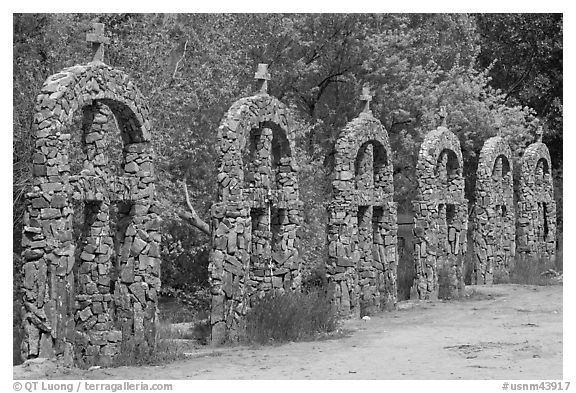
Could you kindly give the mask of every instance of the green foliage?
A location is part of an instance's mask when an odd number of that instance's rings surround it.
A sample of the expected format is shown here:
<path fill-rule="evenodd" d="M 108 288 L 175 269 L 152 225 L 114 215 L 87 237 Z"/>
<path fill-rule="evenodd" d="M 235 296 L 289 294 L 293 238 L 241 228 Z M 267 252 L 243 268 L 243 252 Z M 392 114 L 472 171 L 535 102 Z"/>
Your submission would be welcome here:
<path fill-rule="evenodd" d="M 479 55 L 479 65 L 485 67 L 497 60 L 491 69 L 492 85 L 505 93 L 507 103 L 514 105 L 518 104 L 532 107 L 544 121 L 545 129 L 544 141 L 553 145 L 561 145 L 563 122 L 563 107 L 562 103 L 563 83 L 563 14 L 480 14 L 475 16 L 481 41 L 481 51 Z M 557 159 L 553 163 L 555 168 L 559 167 L 562 161 L 562 151 L 554 149 L 552 155 Z M 553 142 L 556 138 L 560 141 Z"/>
<path fill-rule="evenodd" d="M 314 290 L 300 293 L 288 292 L 282 293 L 270 291 L 249 310 L 246 319 L 246 342 L 262 344 L 278 343 L 290 341 L 299 341 L 313 338 L 319 333 L 329 333 L 336 329 L 338 320 L 336 311 L 330 300 L 323 290 Z"/>

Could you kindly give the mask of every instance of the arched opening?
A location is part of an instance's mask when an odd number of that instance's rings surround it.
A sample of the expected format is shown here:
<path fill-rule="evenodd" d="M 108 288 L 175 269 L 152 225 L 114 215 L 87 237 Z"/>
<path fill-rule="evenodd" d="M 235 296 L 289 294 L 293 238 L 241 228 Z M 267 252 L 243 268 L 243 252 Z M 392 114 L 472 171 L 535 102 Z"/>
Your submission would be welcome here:
<path fill-rule="evenodd" d="M 541 186 L 545 185 L 549 177 L 550 173 L 549 165 L 548 161 L 544 158 L 540 158 L 536 164 L 534 176 L 536 185 Z"/>
<path fill-rule="evenodd" d="M 243 188 L 252 192 L 256 190 L 268 190 L 271 186 L 272 166 L 271 157 L 272 133 L 270 129 L 264 128 L 253 128 L 250 132 L 247 139 L 246 145 L 242 153 L 243 163 L 244 181 Z"/>
<path fill-rule="evenodd" d="M 437 178 L 440 185 L 449 189 L 453 181 L 459 178 L 460 174 L 460 167 L 457 156 L 455 152 L 449 149 L 444 149 L 438 157 L 434 173 Z"/>
<path fill-rule="evenodd" d="M 374 177 L 373 143 L 367 142 L 360 147 L 355 160 L 355 184 L 357 190 L 366 190 L 373 189 L 374 185 Z"/>
<path fill-rule="evenodd" d="M 537 238 L 540 243 L 544 243 L 548 240 L 549 230 L 549 221 L 547 209 L 548 207 L 546 202 L 538 202 L 538 213 L 537 234 Z"/>
<path fill-rule="evenodd" d="M 492 177 L 494 181 L 502 179 L 507 176 L 510 171 L 510 164 L 505 155 L 500 155 L 495 159 L 492 171 Z"/>
<path fill-rule="evenodd" d="M 382 144 L 377 141 L 372 140 L 366 142 L 360 146 L 355 161 L 355 172 L 356 190 L 383 189 L 388 193 L 393 186 L 389 181 L 388 164 L 388 155 L 386 150 Z"/>

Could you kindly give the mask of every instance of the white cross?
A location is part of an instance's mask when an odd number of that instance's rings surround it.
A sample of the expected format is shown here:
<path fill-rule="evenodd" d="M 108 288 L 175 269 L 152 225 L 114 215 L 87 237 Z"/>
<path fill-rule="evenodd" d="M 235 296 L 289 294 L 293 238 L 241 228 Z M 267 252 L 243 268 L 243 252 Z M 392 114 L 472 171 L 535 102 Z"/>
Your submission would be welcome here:
<path fill-rule="evenodd" d="M 268 72 L 268 64 L 264 64 L 260 63 L 258 66 L 257 71 L 254 76 L 254 79 L 258 80 L 260 83 L 259 89 L 259 93 L 263 94 L 267 94 L 268 84 L 268 80 L 271 80 L 270 75 Z"/>
<path fill-rule="evenodd" d="M 86 38 L 87 43 L 91 41 L 94 52 L 93 61 L 104 62 L 104 44 L 108 44 L 111 40 L 105 36 L 104 31 L 104 23 L 93 23 L 93 31 L 87 33 Z"/>
<path fill-rule="evenodd" d="M 362 112 L 365 113 L 369 113 L 371 112 L 370 107 L 370 103 L 373 97 L 370 90 L 369 84 L 366 83 L 363 87 L 362 92 L 362 96 L 361 94 L 360 100 L 364 102 L 365 104 Z"/>

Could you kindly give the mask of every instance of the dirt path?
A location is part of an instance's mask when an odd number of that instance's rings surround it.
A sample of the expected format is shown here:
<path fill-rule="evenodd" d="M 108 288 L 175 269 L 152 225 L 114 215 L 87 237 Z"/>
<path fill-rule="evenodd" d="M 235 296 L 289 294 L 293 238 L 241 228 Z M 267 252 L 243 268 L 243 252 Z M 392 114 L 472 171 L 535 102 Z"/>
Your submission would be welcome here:
<path fill-rule="evenodd" d="M 453 302 L 420 303 L 402 302 L 398 311 L 380 314 L 367 321 L 345 321 L 345 327 L 352 330 L 351 336 L 338 339 L 313 342 L 290 343 L 282 346 L 253 349 L 242 347 L 213 350 L 209 348 L 189 359 L 162 366 L 148 367 L 125 367 L 92 371 L 72 370 L 45 370 L 19 366 L 14 368 L 14 378 L 87 379 L 556 379 L 562 379 L 562 285 L 544 287 L 511 285 L 500 285 L 492 287 L 470 287 L 476 293 L 468 300 Z"/>

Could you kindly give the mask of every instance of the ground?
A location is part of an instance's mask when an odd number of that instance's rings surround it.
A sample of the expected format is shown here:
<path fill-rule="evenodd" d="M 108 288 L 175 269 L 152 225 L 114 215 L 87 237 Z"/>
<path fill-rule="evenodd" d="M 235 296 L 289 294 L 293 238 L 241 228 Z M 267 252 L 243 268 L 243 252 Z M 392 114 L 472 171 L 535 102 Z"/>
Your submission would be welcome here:
<path fill-rule="evenodd" d="M 368 320 L 347 320 L 342 323 L 346 336 L 322 341 L 290 343 L 278 346 L 218 348 L 205 347 L 192 351 L 187 359 L 160 366 L 110 368 L 93 370 L 66 369 L 49 362 L 34 362 L 14 367 L 14 379 L 295 379 L 510 379 L 562 380 L 563 326 L 562 285 L 542 286 L 510 285 L 468 287 L 466 300 L 443 302 L 400 302 L 397 311 L 379 314 Z"/>

